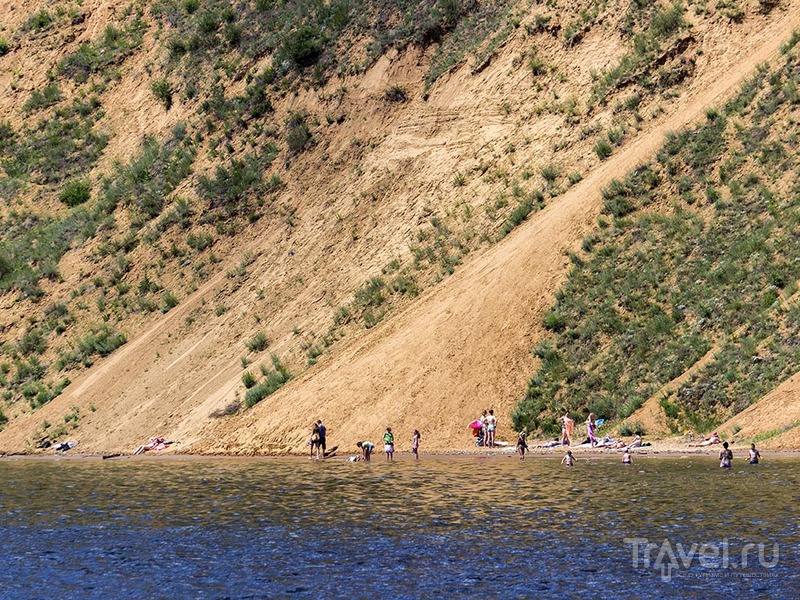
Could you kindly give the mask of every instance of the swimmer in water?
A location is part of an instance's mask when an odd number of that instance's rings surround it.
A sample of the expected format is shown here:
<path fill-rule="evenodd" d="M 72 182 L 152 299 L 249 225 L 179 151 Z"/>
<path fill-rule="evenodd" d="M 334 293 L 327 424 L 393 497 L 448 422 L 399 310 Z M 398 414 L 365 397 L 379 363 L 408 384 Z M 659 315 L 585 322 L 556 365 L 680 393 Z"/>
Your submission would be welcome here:
<path fill-rule="evenodd" d="M 733 454 L 729 447 L 728 441 L 723 443 L 723 449 L 719 452 L 720 466 L 722 468 L 730 468 Z"/>
<path fill-rule="evenodd" d="M 572 450 L 568 450 L 561 462 L 562 465 L 566 465 L 568 467 L 572 467 L 574 464 L 575 459 L 571 451 Z"/>
<path fill-rule="evenodd" d="M 749 452 L 749 464 L 758 464 L 761 457 L 760 452 L 756 448 L 754 443 L 752 443 Z"/>
<path fill-rule="evenodd" d="M 632 456 L 631 455 L 630 450 L 626 449 L 622 457 L 622 463 L 625 464 L 633 464 Z"/>

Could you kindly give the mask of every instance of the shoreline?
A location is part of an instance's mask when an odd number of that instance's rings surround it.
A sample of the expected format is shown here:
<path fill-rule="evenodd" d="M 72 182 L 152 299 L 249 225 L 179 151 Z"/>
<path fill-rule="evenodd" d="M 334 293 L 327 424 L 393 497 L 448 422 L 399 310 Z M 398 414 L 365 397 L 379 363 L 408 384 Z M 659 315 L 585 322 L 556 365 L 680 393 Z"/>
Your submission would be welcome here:
<path fill-rule="evenodd" d="M 162 451 L 158 453 L 144 453 L 139 455 L 116 453 L 78 453 L 56 454 L 49 452 L 37 452 L 0 454 L 0 462 L 27 461 L 57 461 L 61 460 L 78 461 L 160 461 L 233 460 L 237 461 L 288 460 L 311 461 L 307 454 L 209 454 L 170 452 Z M 536 460 L 561 458 L 569 448 L 577 458 L 596 460 L 615 460 L 621 458 L 622 449 L 570 448 L 565 446 L 549 448 L 530 448 L 524 457 Z M 682 448 L 671 445 L 660 447 L 656 445 L 633 449 L 632 455 L 643 458 L 682 458 L 705 457 L 717 458 L 721 445 Z M 493 449 L 473 448 L 444 451 L 420 452 L 420 459 L 447 460 L 511 458 L 518 458 L 514 447 L 502 447 Z M 765 458 L 800 458 L 800 449 L 781 449 L 772 451 L 768 449 L 760 451 Z M 350 456 L 358 454 L 354 451 L 323 459 L 319 462 L 348 462 Z M 744 460 L 750 444 L 730 447 L 735 452 L 734 459 Z M 404 462 L 414 461 L 411 450 L 395 452 L 395 459 Z M 372 462 L 386 462 L 383 453 L 374 453 Z"/>

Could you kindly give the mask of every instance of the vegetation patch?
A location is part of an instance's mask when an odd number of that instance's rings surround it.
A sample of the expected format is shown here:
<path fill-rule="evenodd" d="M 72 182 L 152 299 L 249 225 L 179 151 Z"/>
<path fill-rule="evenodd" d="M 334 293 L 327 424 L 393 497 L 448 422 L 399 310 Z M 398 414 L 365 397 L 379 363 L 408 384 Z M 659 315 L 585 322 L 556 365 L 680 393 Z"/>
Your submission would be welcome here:
<path fill-rule="evenodd" d="M 684 426 L 702 431 L 743 410 L 800 368 L 800 303 L 796 300 L 800 273 L 800 247 L 794 242 L 795 228 L 800 221 L 800 193 L 792 182 L 798 163 L 793 128 L 799 117 L 790 92 L 799 82 L 798 60 L 789 54 L 781 68 L 762 70 L 744 85 L 740 94 L 720 109 L 707 111 L 705 123 L 668 135 L 656 160 L 609 184 L 602 192 L 605 214 L 597 231 L 584 241 L 581 254 L 571 254 L 572 268 L 543 324 L 553 335 L 532 350 L 541 364 L 513 415 L 515 427 L 552 433 L 560 430 L 556 419 L 566 410 L 578 417 L 592 412 L 605 419 L 627 418 L 650 396 L 695 365 L 714 348 L 714 352 L 677 390 L 661 399 L 661 405 L 674 431 Z"/>
<path fill-rule="evenodd" d="M 292 378 L 291 374 L 281 362 L 277 356 L 273 354 L 271 357 L 272 369 L 263 364 L 259 367 L 263 376 L 262 380 L 248 389 L 245 395 L 245 403 L 248 408 L 253 406 L 282 387 L 287 382 Z"/>

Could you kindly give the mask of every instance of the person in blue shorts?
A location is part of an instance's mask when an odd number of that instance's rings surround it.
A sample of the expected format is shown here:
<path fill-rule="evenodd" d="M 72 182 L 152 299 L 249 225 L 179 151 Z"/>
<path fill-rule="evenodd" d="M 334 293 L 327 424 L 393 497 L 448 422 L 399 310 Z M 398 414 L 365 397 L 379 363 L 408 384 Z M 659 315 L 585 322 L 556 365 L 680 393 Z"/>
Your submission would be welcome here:
<path fill-rule="evenodd" d="M 754 443 L 752 443 L 749 452 L 749 464 L 758 464 L 761 457 L 760 452 L 756 448 Z"/>

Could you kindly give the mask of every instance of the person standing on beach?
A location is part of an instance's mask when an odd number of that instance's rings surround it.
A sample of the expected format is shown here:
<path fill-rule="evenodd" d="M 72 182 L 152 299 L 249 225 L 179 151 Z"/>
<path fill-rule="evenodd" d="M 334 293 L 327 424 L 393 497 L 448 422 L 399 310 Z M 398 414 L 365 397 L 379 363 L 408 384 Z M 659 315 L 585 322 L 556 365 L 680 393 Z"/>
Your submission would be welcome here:
<path fill-rule="evenodd" d="M 383 437 L 385 445 L 384 449 L 387 457 L 387 461 L 393 461 L 394 445 L 394 436 L 391 430 L 391 427 L 387 427 Z"/>
<path fill-rule="evenodd" d="M 719 452 L 720 466 L 722 468 L 730 468 L 733 454 L 729 447 L 728 441 L 723 443 L 723 449 Z"/>
<path fill-rule="evenodd" d="M 418 430 L 414 430 L 412 440 L 412 451 L 414 455 L 416 460 L 419 460 L 419 454 L 420 434 Z"/>
<path fill-rule="evenodd" d="M 479 419 L 482 424 L 482 441 L 481 445 L 485 446 L 487 442 L 487 437 L 488 433 L 487 428 L 487 411 L 483 409 L 480 419 Z"/>
<path fill-rule="evenodd" d="M 485 421 L 487 434 L 486 441 L 486 445 L 490 447 L 494 447 L 495 432 L 497 421 L 496 417 L 494 415 L 493 409 L 490 409 Z"/>
<path fill-rule="evenodd" d="M 749 452 L 749 464 L 758 464 L 761 457 L 760 452 L 756 448 L 754 443 L 752 443 Z"/>
<path fill-rule="evenodd" d="M 317 423 L 313 423 L 312 428 L 312 432 L 310 442 L 310 458 L 314 458 L 315 451 L 317 460 L 320 458 L 320 454 L 319 450 L 320 446 L 320 437 L 319 426 Z"/>
<path fill-rule="evenodd" d="M 525 438 L 526 438 L 524 431 L 520 431 L 518 437 L 516 445 L 517 451 L 520 456 L 520 460 L 524 460 L 526 450 L 528 449 L 528 445 Z"/>
<path fill-rule="evenodd" d="M 319 433 L 319 445 L 322 451 L 322 456 L 325 457 L 326 447 L 326 428 L 320 418 L 317 422 Z"/>
<path fill-rule="evenodd" d="M 593 448 L 597 445 L 596 430 L 595 417 L 594 413 L 590 412 L 586 422 L 587 428 L 587 432 L 591 447 Z"/>
<path fill-rule="evenodd" d="M 360 441 L 355 445 L 361 450 L 362 454 L 362 459 L 365 461 L 371 461 L 371 454 L 374 448 L 374 444 L 368 441 Z"/>
<path fill-rule="evenodd" d="M 561 444 L 564 445 L 571 446 L 571 442 L 574 430 L 574 420 L 569 417 L 569 412 L 565 412 L 565 414 L 559 419 L 562 423 L 562 433 Z"/>

